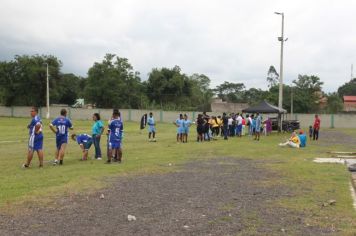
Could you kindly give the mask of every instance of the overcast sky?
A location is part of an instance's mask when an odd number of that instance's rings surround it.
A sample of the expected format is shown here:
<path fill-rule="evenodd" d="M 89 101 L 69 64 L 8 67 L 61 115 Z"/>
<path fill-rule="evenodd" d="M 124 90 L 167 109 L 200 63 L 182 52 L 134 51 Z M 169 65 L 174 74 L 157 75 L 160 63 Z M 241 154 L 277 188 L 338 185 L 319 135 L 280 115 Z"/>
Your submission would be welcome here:
<path fill-rule="evenodd" d="M 352 63 L 356 64 L 356 1 L 346 0 L 319 0 L 309 1 L 272 0 L 266 1 L 244 0 L 107 0 L 0 0 L 0 60 L 11 60 L 15 55 L 30 54 L 51 54 L 57 56 L 63 63 L 63 73 L 72 72 L 78 75 L 86 76 L 88 69 L 96 61 L 101 61 L 106 53 L 113 53 L 128 58 L 134 69 L 140 72 L 143 79 L 147 79 L 147 75 L 153 67 L 172 67 L 179 64 L 185 74 L 201 73 L 211 77 L 213 87 L 225 81 L 245 83 L 246 87 L 267 88 L 266 75 L 270 65 L 274 65 L 279 72 L 280 43 L 276 40 L 281 33 L 281 16 L 273 14 L 276 10 L 285 13 L 285 37 L 289 38 L 285 44 L 284 65 L 285 83 L 290 84 L 299 74 L 318 75 L 324 83 L 324 89 L 328 92 L 335 91 L 341 85 L 350 80 Z"/>

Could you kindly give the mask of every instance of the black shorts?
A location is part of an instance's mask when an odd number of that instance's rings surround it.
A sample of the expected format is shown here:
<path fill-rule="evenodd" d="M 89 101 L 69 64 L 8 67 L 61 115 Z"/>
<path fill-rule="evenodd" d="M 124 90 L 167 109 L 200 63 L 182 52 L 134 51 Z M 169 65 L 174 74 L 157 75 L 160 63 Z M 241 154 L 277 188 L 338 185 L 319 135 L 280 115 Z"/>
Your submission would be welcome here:
<path fill-rule="evenodd" d="M 204 127 L 203 126 L 199 126 L 198 124 L 197 129 L 197 133 L 199 134 L 203 134 L 204 132 Z"/>

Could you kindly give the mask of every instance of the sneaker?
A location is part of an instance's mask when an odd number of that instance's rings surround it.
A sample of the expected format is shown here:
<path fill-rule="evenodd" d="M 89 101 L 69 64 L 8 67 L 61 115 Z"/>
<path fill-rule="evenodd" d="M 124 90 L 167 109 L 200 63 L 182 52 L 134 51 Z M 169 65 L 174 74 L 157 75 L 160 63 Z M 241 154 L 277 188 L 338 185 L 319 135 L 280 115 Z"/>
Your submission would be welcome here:
<path fill-rule="evenodd" d="M 29 165 L 25 164 L 24 165 L 23 163 L 22 168 L 29 168 Z"/>
<path fill-rule="evenodd" d="M 54 160 L 53 164 L 54 166 L 58 164 L 58 160 Z"/>
<path fill-rule="evenodd" d="M 102 158 L 100 157 L 98 157 L 97 160 L 102 160 Z"/>

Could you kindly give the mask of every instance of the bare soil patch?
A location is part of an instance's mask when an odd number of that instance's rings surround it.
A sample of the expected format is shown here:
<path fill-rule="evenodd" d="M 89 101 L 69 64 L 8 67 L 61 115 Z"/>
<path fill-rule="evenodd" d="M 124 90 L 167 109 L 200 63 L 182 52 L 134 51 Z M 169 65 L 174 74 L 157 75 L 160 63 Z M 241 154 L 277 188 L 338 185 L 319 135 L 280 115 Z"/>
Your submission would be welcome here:
<path fill-rule="evenodd" d="M 304 222 L 304 217 L 302 213 L 278 207 L 273 203 L 280 198 L 293 196 L 293 191 L 285 186 L 280 186 L 276 184 L 263 184 L 265 180 L 272 180 L 280 177 L 264 168 L 264 161 L 259 161 L 224 157 L 210 160 L 197 161 L 185 164 L 180 170 L 172 173 L 142 176 L 120 177 L 110 180 L 110 187 L 89 196 L 83 194 L 73 197 L 64 197 L 58 200 L 55 206 L 47 207 L 30 207 L 26 214 L 17 216 L 0 215 L 0 235 L 149 235 L 235 235 L 240 233 L 244 235 L 277 235 L 281 234 L 314 235 L 321 235 L 332 233 L 331 229 L 307 226 Z M 136 221 L 127 221 L 128 214 L 136 216 Z M 100 198 L 100 194 L 104 194 L 104 199 Z"/>

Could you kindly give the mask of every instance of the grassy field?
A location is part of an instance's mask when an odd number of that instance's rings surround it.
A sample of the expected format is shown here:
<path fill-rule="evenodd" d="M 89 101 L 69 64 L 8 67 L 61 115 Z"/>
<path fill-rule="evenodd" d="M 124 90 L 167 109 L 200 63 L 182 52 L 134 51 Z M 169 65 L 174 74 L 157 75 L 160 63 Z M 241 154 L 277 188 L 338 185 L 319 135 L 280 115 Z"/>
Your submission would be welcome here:
<path fill-rule="evenodd" d="M 328 226 L 332 225 L 346 234 L 356 232 L 356 212 L 353 208 L 349 188 L 350 174 L 343 165 L 331 164 L 316 164 L 312 162 L 313 158 L 326 156 L 326 152 L 334 150 L 352 151 L 350 145 L 331 145 L 322 141 L 315 143 L 308 143 L 308 148 L 295 150 L 278 147 L 278 143 L 287 139 L 288 134 L 274 134 L 257 142 L 248 137 L 238 138 L 201 143 L 195 143 L 195 133 L 193 127 L 189 144 L 177 144 L 175 140 L 175 127 L 171 124 L 157 124 L 158 135 L 156 144 L 147 142 L 147 133 L 146 129 L 141 135 L 138 123 L 125 122 L 125 129 L 123 165 L 104 165 L 104 161 L 91 160 L 86 162 L 80 162 L 81 153 L 78 146 L 72 140 L 68 146 L 63 166 L 51 166 L 50 162 L 53 158 L 55 149 L 54 134 L 50 132 L 48 125 L 49 121 L 44 121 L 45 125 L 44 134 L 45 167 L 41 169 L 37 168 L 38 160 L 36 154 L 30 169 L 20 168 L 26 157 L 28 132 L 26 128 L 29 119 L 13 118 L 0 118 L 0 190 L 0 208 L 4 211 L 12 211 L 21 208 L 29 202 L 40 202 L 40 204 L 50 204 L 53 198 L 85 191 L 93 191 L 105 186 L 105 179 L 121 175 L 138 175 L 150 173 L 166 172 L 174 170 L 179 163 L 213 157 L 228 157 L 263 160 L 266 168 L 278 173 L 277 177 L 273 177 L 259 183 L 265 185 L 285 185 L 293 189 L 295 195 L 270 203 L 302 212 L 307 222 L 313 225 Z M 74 121 L 75 133 L 90 132 L 91 121 Z M 321 207 L 322 203 L 335 198 L 337 205 L 328 207 Z M 356 135 L 356 130 L 347 130 L 348 135 Z M 102 147 L 105 152 L 106 137 L 102 141 Z M 93 157 L 93 147 L 89 155 Z"/>

